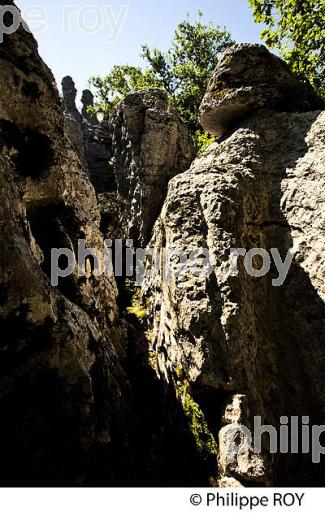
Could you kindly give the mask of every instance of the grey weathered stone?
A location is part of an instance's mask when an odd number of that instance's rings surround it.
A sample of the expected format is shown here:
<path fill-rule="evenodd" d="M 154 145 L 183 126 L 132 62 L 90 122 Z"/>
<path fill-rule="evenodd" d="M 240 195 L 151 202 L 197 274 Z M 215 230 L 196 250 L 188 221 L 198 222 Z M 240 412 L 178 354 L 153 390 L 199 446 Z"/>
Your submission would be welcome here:
<path fill-rule="evenodd" d="M 187 172 L 176 175 L 189 167 L 192 151 L 190 136 L 159 90 L 128 95 L 115 109 L 109 121 L 97 125 L 82 119 L 75 105 L 75 89 L 71 78 L 64 80 L 65 118 L 52 74 L 39 57 L 35 40 L 22 29 L 5 37 L 0 49 L 0 63 L 3 74 L 0 90 L 0 231 L 1 235 L 0 306 L 0 418 L 0 483 L 4 485 L 149 485 L 206 485 L 209 481 L 221 487 L 248 485 L 315 485 L 324 480 L 324 464 L 311 464 L 310 455 L 271 455 L 264 440 L 260 457 L 244 437 L 245 427 L 252 430 L 254 416 L 278 429 L 280 416 L 310 416 L 310 424 L 325 424 L 325 357 L 324 264 L 325 112 L 312 110 L 319 104 L 307 86 L 299 85 L 282 63 L 259 46 L 236 46 L 219 65 L 202 106 L 203 124 L 215 133 L 229 132 L 222 142 L 212 144 Z M 95 276 L 89 260 L 85 277 L 69 276 L 54 289 L 49 282 L 51 248 L 66 247 L 76 250 L 78 238 L 85 238 L 88 247 L 101 247 L 103 237 L 99 228 L 123 239 L 130 231 L 139 244 L 146 243 L 165 197 L 167 182 L 171 178 L 165 203 L 155 225 L 151 246 L 161 252 L 170 247 L 186 254 L 200 247 L 208 249 L 215 264 L 210 273 L 184 271 L 177 277 L 178 259 L 171 257 L 174 274 L 152 270 L 145 279 L 143 308 L 137 294 L 138 314 L 149 316 L 146 331 L 124 313 L 124 324 L 120 322 L 115 279 Z M 278 276 L 274 265 L 264 278 L 251 278 L 240 261 L 238 277 L 229 272 L 231 247 L 278 249 L 282 257 L 294 246 L 294 261 L 282 286 L 274 286 L 271 281 Z M 114 171 L 117 178 L 118 194 L 111 183 Z M 265 64 L 273 67 L 271 78 Z"/>
<path fill-rule="evenodd" d="M 255 116 L 246 119 L 235 132 L 221 143 L 213 143 L 187 172 L 177 176 L 170 181 L 167 197 L 149 245 L 160 253 L 165 246 L 187 254 L 200 247 L 208 249 L 216 265 L 208 277 L 202 270 L 196 275 L 187 270 L 177 277 L 172 273 L 167 279 L 154 268 L 148 273 L 143 289 L 150 305 L 149 324 L 152 349 L 156 352 L 160 377 L 170 381 L 179 366 L 196 393 L 209 395 L 216 393 L 216 402 L 235 392 L 248 395 L 251 416 L 261 416 L 263 423 L 279 427 L 280 415 L 309 415 L 313 424 L 325 424 L 324 396 L 325 357 L 324 348 L 325 321 L 324 292 L 325 266 L 323 259 L 325 251 L 324 235 L 325 145 L 324 136 L 325 112 L 291 113 L 261 111 Z M 256 278 L 249 276 L 239 260 L 239 276 L 230 276 L 230 248 L 278 248 L 282 259 L 293 246 L 298 248 L 284 285 L 276 287 L 271 284 L 277 277 L 275 266 L 267 276 Z M 266 479 L 274 483 L 316 482 L 323 465 L 312 465 L 307 457 L 278 455 L 275 459 L 267 455 Z M 170 262 L 173 268 L 179 267 L 176 258 Z"/>
<path fill-rule="evenodd" d="M 234 477 L 244 482 L 265 483 L 266 477 L 265 465 L 263 459 L 259 453 L 255 453 L 254 448 L 254 434 L 253 423 L 251 420 L 247 396 L 242 394 L 235 394 L 230 399 L 226 406 L 222 421 L 226 426 L 222 427 L 219 432 L 219 453 L 218 458 L 221 474 L 230 477 Z"/>
<path fill-rule="evenodd" d="M 84 143 L 85 139 L 83 127 L 83 122 L 82 117 L 76 106 L 76 98 L 77 92 L 74 81 L 70 76 L 66 76 L 62 80 L 61 84 L 62 88 L 64 111 L 64 127 L 66 136 L 68 137 L 77 155 L 83 170 L 88 171 L 89 165 L 85 153 L 85 147 Z"/>
<path fill-rule="evenodd" d="M 65 132 L 70 140 L 79 159 L 84 170 L 88 172 L 91 181 L 95 189 L 97 194 L 109 193 L 115 190 L 115 184 L 114 173 L 110 161 L 112 157 L 111 137 L 108 125 L 106 120 L 99 122 L 96 115 L 88 112 L 88 107 L 92 105 L 94 97 L 90 90 L 83 91 L 82 99 L 83 107 L 81 115 L 76 107 L 75 101 L 77 93 L 74 83 L 70 75 L 62 79 L 62 88 L 64 100 L 64 114 Z"/>
<path fill-rule="evenodd" d="M 13 34 L 6 36 L 0 47 L 0 64 L 2 75 L 0 94 L 0 179 L 1 287 L 0 314 L 1 348 L 0 412 L 2 424 L 0 435 L 1 454 L 0 485 L 75 485 L 100 482 L 113 483 L 121 472 L 131 413 L 128 407 L 129 383 L 120 363 L 124 356 L 118 319 L 116 282 L 113 277 L 94 277 L 90 262 L 86 277 L 77 278 L 76 273 L 62 280 L 56 289 L 50 283 L 50 264 L 51 248 L 70 248 L 76 252 L 78 239 L 84 238 L 88 247 L 102 248 L 102 236 L 99 230 L 100 218 L 94 189 L 76 154 L 65 135 L 61 103 L 52 74 L 38 55 L 36 40 L 21 28 Z M 111 454 L 112 447 L 122 456 L 116 464 Z"/>
<path fill-rule="evenodd" d="M 62 90 L 64 106 L 65 113 L 71 115 L 77 120 L 81 121 L 82 118 L 76 106 L 76 100 L 77 92 L 74 81 L 70 76 L 65 76 L 62 81 Z"/>
<path fill-rule="evenodd" d="M 265 469 L 262 457 L 254 451 L 251 439 L 249 435 L 249 430 L 244 429 L 242 424 L 228 424 L 219 430 L 219 469 L 222 475 L 235 478 L 240 481 L 244 482 L 265 483 Z"/>
<path fill-rule="evenodd" d="M 246 396 L 241 394 L 235 394 L 227 405 L 224 414 L 221 421 L 225 424 L 242 424 L 248 426 L 250 425 L 249 416 L 249 409 Z"/>
<path fill-rule="evenodd" d="M 217 483 L 218 487 L 223 488 L 240 488 L 244 487 L 241 483 L 232 477 L 228 477 L 224 476 L 220 478 Z"/>
<path fill-rule="evenodd" d="M 323 102 L 317 97 L 309 84 L 300 82 L 292 73 L 287 65 L 280 59 L 269 52 L 263 45 L 251 44 L 239 44 L 228 49 L 217 66 L 209 84 L 200 108 L 200 122 L 205 130 L 219 137 L 231 129 L 246 116 L 264 108 L 280 111 L 307 111 L 320 109 L 324 107 Z"/>
<path fill-rule="evenodd" d="M 61 280 L 57 289 L 49 281 L 51 249 L 63 247 L 76 251 L 78 239 L 85 239 L 88 247 L 102 248 L 103 237 L 99 230 L 103 223 L 94 189 L 89 180 L 88 164 L 84 168 L 77 143 L 73 146 L 67 119 L 80 124 L 79 118 L 67 113 L 63 118 L 62 107 L 53 76 L 39 56 L 35 39 L 21 27 L 16 33 L 4 36 L 4 42 L 0 47 L 0 66 L 3 75 L 0 90 L 0 240 L 1 246 L 0 277 L 0 410 L 2 425 L 0 432 L 0 484 L 5 486 L 138 485 L 191 485 L 208 482 L 205 468 L 198 463 L 196 448 L 188 434 L 174 393 L 159 381 L 148 363 L 146 338 L 143 331 L 129 326 L 129 341 L 116 304 L 117 288 L 112 275 L 95 277 L 92 260 L 87 261 L 86 276 L 79 277 L 74 274 Z M 119 196 L 115 193 L 112 197 L 116 210 L 104 207 L 108 213 L 120 218 Z M 98 199 L 104 198 L 108 193 L 98 193 Z M 105 130 L 94 125 L 94 132 Z M 109 225 L 115 227 L 113 218 Z"/>
<path fill-rule="evenodd" d="M 91 181 L 95 188 L 97 194 L 116 192 L 116 185 L 112 163 L 112 154 L 111 135 L 109 127 L 106 120 L 103 121 L 96 124 L 90 124 L 89 121 L 84 120 L 82 127 L 84 142 L 84 151 L 88 166 L 89 173 Z"/>
<path fill-rule="evenodd" d="M 148 242 L 153 224 L 161 209 L 166 192 L 168 182 L 174 175 L 187 169 L 194 157 L 193 143 L 186 127 L 181 121 L 178 115 L 169 109 L 166 95 L 158 90 L 146 91 L 128 95 L 111 113 L 109 118 L 99 122 L 88 113 L 87 107 L 93 103 L 93 96 L 90 91 L 83 91 L 83 121 L 75 106 L 76 91 L 72 79 L 68 77 L 62 81 L 64 94 L 66 98 L 65 121 L 66 132 L 72 142 L 84 169 L 88 169 L 90 178 L 100 198 L 102 221 L 110 220 L 116 204 L 116 190 L 120 204 L 120 217 L 117 232 L 119 239 L 122 235 L 135 239 L 139 245 L 144 245 Z"/>
<path fill-rule="evenodd" d="M 168 181 L 175 175 L 187 169 L 193 159 L 193 146 L 189 132 L 178 116 L 169 109 L 166 94 L 158 90 L 129 94 L 112 112 L 109 119 L 109 125 L 112 137 L 112 155 L 115 161 L 114 168 L 118 194 L 126 200 L 128 205 L 129 223 L 126 235 L 130 238 L 135 239 L 138 244 L 143 245 L 148 242 L 152 227 L 161 209 L 166 193 Z"/>

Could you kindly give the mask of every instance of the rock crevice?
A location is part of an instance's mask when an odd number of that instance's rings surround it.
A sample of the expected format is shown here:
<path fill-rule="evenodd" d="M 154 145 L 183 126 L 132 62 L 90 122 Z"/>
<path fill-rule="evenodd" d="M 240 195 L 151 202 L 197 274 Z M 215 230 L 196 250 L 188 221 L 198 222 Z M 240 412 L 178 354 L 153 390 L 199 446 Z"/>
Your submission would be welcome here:
<path fill-rule="evenodd" d="M 310 416 L 310 424 L 325 424 L 325 335 L 324 278 L 325 111 L 308 84 L 299 83 L 284 63 L 260 45 L 238 45 L 228 51 L 217 66 L 200 109 L 202 127 L 220 138 L 193 161 L 193 146 L 189 132 L 162 92 L 155 90 L 127 95 L 101 123 L 92 113 L 93 95 L 84 90 L 82 114 L 76 107 L 76 89 L 70 76 L 63 79 L 64 108 L 51 73 L 39 56 L 35 39 L 21 27 L 15 34 L 5 35 L 0 50 L 0 66 L 3 73 L 0 91 L 0 230 L 2 247 L 0 281 L 0 414 L 3 426 L 0 432 L 0 484 L 7 485 L 166 485 L 185 486 L 318 485 L 324 481 L 324 464 L 312 464 L 310 454 L 271 454 L 264 440 L 261 454 L 254 453 L 243 432 L 253 428 L 255 416 L 278 429 L 280 416 Z M 202 269 L 202 256 L 191 261 L 197 270 L 180 270 L 176 256 L 171 256 L 168 276 L 148 259 L 141 295 L 125 277 L 96 276 L 91 261 L 82 277 L 75 272 L 60 281 L 56 288 L 51 283 L 51 249 L 67 248 L 77 253 L 79 239 L 86 240 L 87 247 L 102 248 L 103 238 L 132 238 L 135 246 L 149 246 L 158 254 L 169 248 L 189 255 L 200 248 L 208 250 L 214 268 Z M 294 258 L 282 284 L 273 283 L 279 276 L 275 260 L 266 276 L 253 278 L 239 258 L 237 276 L 230 269 L 231 248 L 277 250 L 283 261 L 290 249 Z M 241 448 L 234 456 L 232 442 Z"/>

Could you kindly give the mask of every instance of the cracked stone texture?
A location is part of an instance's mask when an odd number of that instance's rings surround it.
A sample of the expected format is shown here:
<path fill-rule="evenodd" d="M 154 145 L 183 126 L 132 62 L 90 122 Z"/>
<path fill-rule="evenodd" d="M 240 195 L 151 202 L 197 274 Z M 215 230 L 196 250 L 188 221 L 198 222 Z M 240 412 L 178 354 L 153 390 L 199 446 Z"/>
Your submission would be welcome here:
<path fill-rule="evenodd" d="M 214 143 L 193 164 L 189 170 L 171 180 L 164 206 L 155 227 L 150 246 L 160 251 L 165 247 L 188 254 L 200 247 L 207 248 L 216 265 L 207 276 L 202 269 L 196 275 L 185 269 L 176 276 L 172 270 L 167 279 L 164 271 L 153 268 L 152 260 L 148 262 L 149 271 L 142 286 L 150 306 L 150 326 L 153 350 L 157 353 L 159 376 L 169 381 L 180 366 L 196 395 L 206 397 L 217 415 L 220 403 L 229 404 L 234 393 L 246 395 L 251 417 L 260 415 L 263 423 L 279 427 L 279 416 L 308 415 L 312 424 L 325 424 L 325 350 L 324 346 L 325 320 L 324 304 L 325 254 L 324 226 L 325 222 L 325 112 L 285 113 L 264 110 L 242 122 L 234 133 L 222 141 Z M 280 287 L 273 287 L 272 280 L 278 276 L 274 264 L 267 276 L 256 278 L 249 276 L 240 260 L 238 276 L 230 276 L 230 248 L 278 248 L 283 259 L 292 246 L 297 249 L 285 283 Z M 267 482 L 275 484 L 310 484 L 324 481 L 324 465 L 311 463 L 310 456 L 286 455 L 271 456 L 264 453 Z M 232 471 L 228 467 L 227 476 L 238 478 L 238 468 Z M 172 269 L 180 269 L 175 256 L 170 263 Z"/>
<path fill-rule="evenodd" d="M 1 250 L 0 273 L 0 410 L 2 425 L 0 432 L 0 484 L 6 486 L 62 486 L 181 485 L 208 484 L 209 473 L 198 453 L 173 389 L 160 382 L 148 362 L 147 343 L 144 332 L 120 320 L 116 300 L 117 292 L 115 280 L 110 277 L 94 277 L 92 261 L 87 261 L 86 275 L 78 279 L 75 274 L 61 280 L 57 289 L 49 283 L 51 248 L 76 249 L 78 238 L 86 239 L 86 246 L 101 248 L 103 237 L 99 230 L 108 226 L 116 233 L 113 211 L 119 222 L 121 210 L 118 195 L 114 194 L 115 210 L 96 186 L 101 204 L 97 205 L 95 190 L 89 180 L 88 164 L 84 164 L 82 140 L 80 149 L 66 120 L 80 123 L 78 115 L 64 114 L 53 76 L 39 56 L 35 39 L 21 29 L 6 38 L 0 48 L 0 63 L 3 74 L 0 92 L 0 232 Z M 70 83 L 72 97 L 69 107 L 73 111 L 75 93 Z M 108 221 L 103 223 L 102 207 Z"/>
<path fill-rule="evenodd" d="M 82 98 L 83 107 L 81 116 L 75 104 L 77 92 L 74 81 L 68 76 L 62 79 L 62 87 L 64 103 L 64 118 L 65 132 L 71 142 L 84 170 L 88 172 L 89 177 L 98 195 L 107 194 L 106 199 L 114 199 L 108 194 L 116 190 L 116 186 L 113 169 L 110 163 L 112 155 L 111 137 L 108 124 L 106 120 L 98 122 L 96 114 L 88 113 L 88 107 L 93 105 L 94 95 L 88 90 L 83 91 Z"/>
<path fill-rule="evenodd" d="M 222 423 L 227 424 L 220 429 L 218 437 L 219 443 L 218 463 L 222 475 L 231 478 L 235 477 L 246 484 L 251 482 L 265 485 L 266 476 L 265 465 L 263 459 L 260 454 L 254 452 L 252 443 L 253 429 L 253 423 L 250 416 L 250 412 L 246 396 L 241 394 L 234 394 L 227 405 L 222 419 Z"/>
<path fill-rule="evenodd" d="M 114 168 L 118 194 L 126 200 L 129 217 L 129 223 L 125 233 L 127 237 L 135 240 L 137 244 L 142 246 L 148 243 L 153 225 L 160 212 L 166 194 L 168 182 L 176 174 L 186 170 L 190 165 L 194 157 L 193 145 L 189 132 L 176 113 L 170 110 L 168 106 L 167 96 L 159 90 L 151 90 L 128 95 L 117 106 L 112 112 L 109 119 L 109 126 L 112 137 L 112 155 L 115 159 Z"/>
<path fill-rule="evenodd" d="M 66 76 L 62 80 L 61 84 L 62 88 L 64 112 L 64 131 L 71 143 L 79 159 L 83 170 L 89 173 L 89 164 L 86 157 L 85 148 L 85 139 L 83 127 L 83 119 L 76 106 L 76 100 L 77 92 L 74 81 L 70 76 Z"/>
<path fill-rule="evenodd" d="M 113 167 L 111 163 L 112 155 L 111 134 L 106 120 L 96 124 L 92 124 L 85 120 L 83 121 L 82 130 L 84 138 L 84 145 L 85 155 L 88 165 L 90 179 L 98 195 L 105 194 L 114 200 L 116 192 L 116 184 Z M 111 193 L 115 194 L 110 196 Z"/>
<path fill-rule="evenodd" d="M 219 442 L 219 486 L 238 486 L 248 484 L 319 485 L 324 482 L 324 464 L 312 464 L 310 455 L 269 455 L 264 444 L 262 457 L 256 460 L 244 439 L 239 439 L 245 450 L 234 463 L 228 458 L 235 426 L 252 426 L 252 418 L 258 414 L 264 423 L 278 428 L 280 415 L 310 416 L 310 424 L 325 424 L 324 265 L 325 112 L 301 111 L 317 107 L 310 101 L 308 87 L 296 87 L 284 72 L 272 99 L 283 99 L 283 92 L 303 92 L 290 107 L 269 103 L 265 91 L 256 90 L 256 106 L 249 102 L 253 115 L 242 109 L 242 90 L 235 88 L 230 97 L 230 104 L 236 110 L 213 112 L 218 105 L 210 94 L 215 132 L 238 128 L 223 140 L 213 144 L 188 168 L 192 155 L 191 139 L 177 116 L 168 109 L 166 98 L 159 92 L 132 94 L 118 105 L 110 121 L 119 193 L 115 205 L 107 203 L 104 186 L 95 186 L 113 232 L 112 212 L 119 212 L 119 196 L 128 204 L 129 230 L 140 243 L 147 243 L 151 228 L 164 200 L 168 180 L 170 180 L 166 201 L 154 228 L 151 245 L 159 251 L 169 246 L 189 253 L 199 247 L 207 248 L 217 263 L 208 276 L 183 271 L 177 279 L 153 270 L 144 283 L 147 312 L 151 306 L 147 339 L 143 331 L 129 326 L 129 344 L 118 322 L 117 292 L 113 278 L 94 278 L 89 261 L 85 277 L 78 279 L 74 274 L 52 287 L 49 281 L 51 247 L 76 248 L 78 238 L 86 238 L 88 247 L 101 245 L 103 224 L 94 188 L 91 185 L 83 138 L 74 142 L 77 132 L 69 131 L 67 121 L 84 125 L 75 111 L 75 91 L 70 80 L 65 122 L 53 75 L 40 59 L 35 40 L 22 29 L 4 39 L 0 47 L 1 70 L 3 71 L 0 95 L 0 484 L 9 485 L 126 485 L 141 475 L 141 481 L 176 485 L 207 483 L 207 468 L 196 458 L 196 447 L 177 401 L 172 380 L 189 385 L 192 397 L 205 414 L 209 428 Z M 294 261 L 281 288 L 271 285 L 278 272 L 273 264 L 270 274 L 260 279 L 248 276 L 241 260 L 237 277 L 229 275 L 229 250 L 233 247 L 278 249 L 284 258 L 289 248 L 295 247 Z M 248 62 L 247 73 L 241 69 L 236 88 L 249 71 L 250 62 L 264 79 L 258 60 Z M 159 380 L 146 365 L 149 348 Z M 255 108 L 285 109 L 294 113 Z"/>
<path fill-rule="evenodd" d="M 0 482 L 4 485 L 84 485 L 88 483 L 113 483 L 120 477 L 125 459 L 124 449 L 128 442 L 128 429 L 133 420 L 128 404 L 129 384 L 120 363 L 124 355 L 117 321 L 118 311 L 116 303 L 117 290 L 114 278 L 93 277 L 90 261 L 85 276 L 79 279 L 74 274 L 60 281 L 58 289 L 50 285 L 50 251 L 52 247 L 65 247 L 76 250 L 78 238 L 85 238 L 88 247 L 102 247 L 102 236 L 99 230 L 100 218 L 95 193 L 88 176 L 65 134 L 60 98 L 52 74 L 38 55 L 37 42 L 22 28 L 5 38 L 0 47 L 0 63 L 2 74 L 0 94 L 0 143 L 1 187 L 0 194 L 1 270 L 0 327 L 1 347 L 0 413 L 2 424 L 0 435 Z"/>
<path fill-rule="evenodd" d="M 242 429 L 242 425 L 238 425 L 228 424 L 219 431 L 219 469 L 221 474 L 230 478 L 234 478 L 245 483 L 252 483 L 265 484 L 265 469 L 262 457 L 254 452 L 250 439 L 246 431 Z"/>
<path fill-rule="evenodd" d="M 272 109 L 279 111 L 302 111 L 315 110 L 324 108 L 324 104 L 314 93 L 310 85 L 300 82 L 291 72 L 287 64 L 269 52 L 263 45 L 251 44 L 238 44 L 228 49 L 218 64 L 208 86 L 207 91 L 201 104 L 199 118 L 201 124 L 205 130 L 219 137 L 231 129 L 245 117 L 263 108 Z"/>

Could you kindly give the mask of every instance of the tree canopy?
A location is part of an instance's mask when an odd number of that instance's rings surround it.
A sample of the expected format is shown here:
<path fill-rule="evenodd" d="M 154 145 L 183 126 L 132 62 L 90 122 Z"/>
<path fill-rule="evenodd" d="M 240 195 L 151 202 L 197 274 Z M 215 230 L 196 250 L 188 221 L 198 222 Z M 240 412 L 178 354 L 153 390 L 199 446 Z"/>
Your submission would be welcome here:
<path fill-rule="evenodd" d="M 279 50 L 281 55 L 288 63 L 296 74 L 302 78 L 308 79 L 315 88 L 325 97 L 325 86 L 324 82 L 325 74 L 325 0 L 248 0 L 253 9 L 255 21 L 259 23 L 263 23 L 268 27 L 262 31 L 262 37 L 268 47 Z"/>
<path fill-rule="evenodd" d="M 96 88 L 97 94 L 96 111 L 107 114 L 115 104 L 127 94 L 139 90 L 154 88 L 161 88 L 167 92 L 170 102 L 178 111 L 183 120 L 191 129 L 199 147 L 204 146 L 205 142 L 205 136 L 197 121 L 198 110 L 210 78 L 220 56 L 228 47 L 234 43 L 228 30 L 212 23 L 205 24 L 202 19 L 203 13 L 199 11 L 197 21 L 191 22 L 189 16 L 177 26 L 171 46 L 165 53 L 156 48 L 150 49 L 148 45 L 143 45 L 141 57 L 148 63 L 145 67 L 136 67 L 128 65 L 115 65 L 105 78 L 93 77 L 90 83 Z"/>

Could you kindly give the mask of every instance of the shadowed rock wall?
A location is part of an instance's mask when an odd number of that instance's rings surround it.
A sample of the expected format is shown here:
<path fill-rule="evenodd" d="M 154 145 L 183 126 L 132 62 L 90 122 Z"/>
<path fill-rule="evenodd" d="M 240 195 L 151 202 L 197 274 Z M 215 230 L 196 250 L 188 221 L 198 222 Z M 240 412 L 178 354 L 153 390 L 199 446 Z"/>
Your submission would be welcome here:
<path fill-rule="evenodd" d="M 120 363 L 123 353 L 116 301 L 117 291 L 114 278 L 94 278 L 90 262 L 85 276 L 80 278 L 73 275 L 61 280 L 57 289 L 50 285 L 50 262 L 51 248 L 69 248 L 77 252 L 77 239 L 85 239 L 88 247 L 102 247 L 102 237 L 99 230 L 100 218 L 94 189 L 82 164 L 66 137 L 60 100 L 52 74 L 39 57 L 36 42 L 23 28 L 5 38 L 0 48 L 1 85 L 0 124 L 1 203 L 1 229 L 0 372 L 0 412 L 2 424 L 0 435 L 1 452 L 0 483 L 7 485 L 69 485 L 92 483 L 114 483 L 124 471 L 124 452 L 132 419 L 129 406 L 130 393 L 127 379 Z"/>
<path fill-rule="evenodd" d="M 166 280 L 165 273 L 153 268 L 144 283 L 145 295 L 150 304 L 151 347 L 157 355 L 157 372 L 162 378 L 188 390 L 204 411 L 213 434 L 219 441 L 219 468 L 222 476 L 239 479 L 242 483 L 311 484 L 324 482 L 324 464 L 311 464 L 311 455 L 271 456 L 264 450 L 264 461 L 253 455 L 241 437 L 237 440 L 244 445 L 243 453 L 233 463 L 229 459 L 230 429 L 239 424 L 251 427 L 253 416 L 261 416 L 263 423 L 280 427 L 280 416 L 310 416 L 310 424 L 324 424 L 325 323 L 324 290 L 325 269 L 324 258 L 325 113 L 320 111 L 301 112 L 302 108 L 316 108 L 322 104 L 315 98 L 311 101 L 309 88 L 288 77 L 300 95 L 291 101 L 290 114 L 268 109 L 271 84 L 273 100 L 281 98 L 287 93 L 288 72 L 285 65 L 259 46 L 246 45 L 232 48 L 218 66 L 201 107 L 201 121 L 207 121 L 207 130 L 225 131 L 224 138 L 211 145 L 186 173 L 177 176 L 170 182 L 167 197 L 150 244 L 154 249 L 171 248 L 188 254 L 200 247 L 207 248 L 216 266 L 208 276 L 202 269 L 195 274 L 186 269 L 177 276 L 172 273 Z M 230 248 L 263 248 L 268 251 L 275 247 L 284 261 L 289 249 L 295 248 L 294 259 L 284 284 L 276 288 L 271 282 L 279 276 L 273 262 L 268 276 L 256 278 L 249 275 L 240 259 L 238 277 L 230 274 Z M 243 110 L 242 97 L 247 77 L 255 78 L 255 88 L 249 88 L 251 110 Z M 260 69 L 272 60 L 275 83 L 259 76 Z M 232 112 L 228 112 L 229 100 L 219 89 L 221 76 L 224 90 L 230 87 Z M 235 405 L 240 411 L 225 419 L 224 410 Z M 172 258 L 171 266 L 177 272 L 178 260 Z M 255 270 L 262 265 L 256 257 Z"/>

